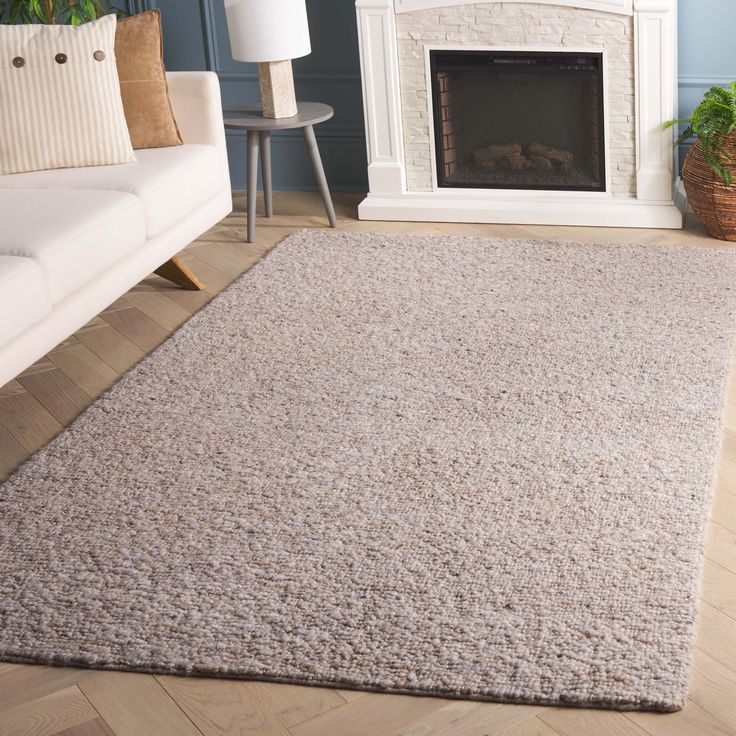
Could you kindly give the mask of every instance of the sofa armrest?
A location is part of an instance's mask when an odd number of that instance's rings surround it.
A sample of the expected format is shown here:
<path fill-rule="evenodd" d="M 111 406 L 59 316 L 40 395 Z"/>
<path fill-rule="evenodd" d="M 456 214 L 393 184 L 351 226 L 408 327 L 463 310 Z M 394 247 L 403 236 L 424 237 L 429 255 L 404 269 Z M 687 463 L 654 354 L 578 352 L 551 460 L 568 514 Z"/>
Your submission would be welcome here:
<path fill-rule="evenodd" d="M 223 175 L 229 190 L 230 180 L 219 80 L 214 72 L 167 72 L 167 79 L 173 112 L 184 143 L 208 144 L 217 148 L 220 153 L 223 166 Z"/>

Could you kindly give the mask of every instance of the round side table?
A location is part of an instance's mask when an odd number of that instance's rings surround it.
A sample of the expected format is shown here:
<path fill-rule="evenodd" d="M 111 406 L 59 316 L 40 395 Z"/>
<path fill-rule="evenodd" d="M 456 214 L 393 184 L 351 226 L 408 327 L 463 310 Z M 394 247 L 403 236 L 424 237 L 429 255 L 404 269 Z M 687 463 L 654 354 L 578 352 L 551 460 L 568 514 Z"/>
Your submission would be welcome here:
<path fill-rule="evenodd" d="M 247 240 L 252 243 L 255 238 L 255 218 L 259 151 L 261 159 L 266 217 L 271 217 L 273 213 L 270 137 L 272 131 L 294 129 L 302 129 L 307 150 L 310 156 L 315 176 L 324 204 L 331 228 L 336 228 L 336 218 L 315 135 L 313 126 L 330 119 L 334 114 L 333 108 L 326 104 L 311 102 L 299 102 L 297 115 L 287 118 L 272 119 L 264 117 L 260 106 L 250 106 L 236 110 L 226 111 L 224 123 L 227 129 L 247 131 Z"/>

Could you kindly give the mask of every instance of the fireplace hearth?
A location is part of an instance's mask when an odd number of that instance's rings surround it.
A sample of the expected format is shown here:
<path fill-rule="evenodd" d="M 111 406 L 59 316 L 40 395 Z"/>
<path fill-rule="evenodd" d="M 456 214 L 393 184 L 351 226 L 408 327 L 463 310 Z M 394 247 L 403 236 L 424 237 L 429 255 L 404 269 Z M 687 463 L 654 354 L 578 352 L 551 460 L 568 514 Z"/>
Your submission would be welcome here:
<path fill-rule="evenodd" d="M 585 191 L 604 191 L 606 178 L 602 54 L 458 50 L 460 51 L 430 51 L 436 163 L 438 187 Z"/>

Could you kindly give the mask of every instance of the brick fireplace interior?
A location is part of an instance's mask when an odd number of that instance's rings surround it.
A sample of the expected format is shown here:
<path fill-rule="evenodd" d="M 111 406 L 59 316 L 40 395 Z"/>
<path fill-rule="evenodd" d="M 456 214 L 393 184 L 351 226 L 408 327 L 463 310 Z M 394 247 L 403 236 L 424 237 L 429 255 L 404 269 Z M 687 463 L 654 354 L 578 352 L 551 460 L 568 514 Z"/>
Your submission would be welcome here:
<path fill-rule="evenodd" d="M 589 191 L 605 191 L 606 181 L 603 75 L 603 59 L 600 53 L 484 51 L 470 50 L 432 50 L 430 56 L 437 181 L 438 187 Z"/>

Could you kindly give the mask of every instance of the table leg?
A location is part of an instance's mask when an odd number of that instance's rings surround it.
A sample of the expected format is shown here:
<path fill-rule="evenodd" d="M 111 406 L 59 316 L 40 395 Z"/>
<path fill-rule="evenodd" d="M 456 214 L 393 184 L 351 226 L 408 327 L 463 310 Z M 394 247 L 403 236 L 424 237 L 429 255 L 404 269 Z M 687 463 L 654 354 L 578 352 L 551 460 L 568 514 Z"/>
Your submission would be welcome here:
<path fill-rule="evenodd" d="M 257 191 L 258 158 L 259 154 L 259 136 L 258 131 L 247 131 L 247 242 L 254 242 L 255 238 L 256 203 Z"/>
<path fill-rule="evenodd" d="M 268 219 L 273 216 L 272 175 L 271 160 L 271 145 L 270 147 L 271 137 L 269 131 L 260 131 L 259 138 L 262 172 L 265 208 L 265 215 Z"/>
<path fill-rule="evenodd" d="M 307 125 L 303 130 L 307 150 L 311 159 L 315 177 L 324 203 L 330 225 L 334 229 L 337 225 L 336 218 L 326 177 L 320 155 L 315 135 L 314 130 L 312 125 Z"/>

